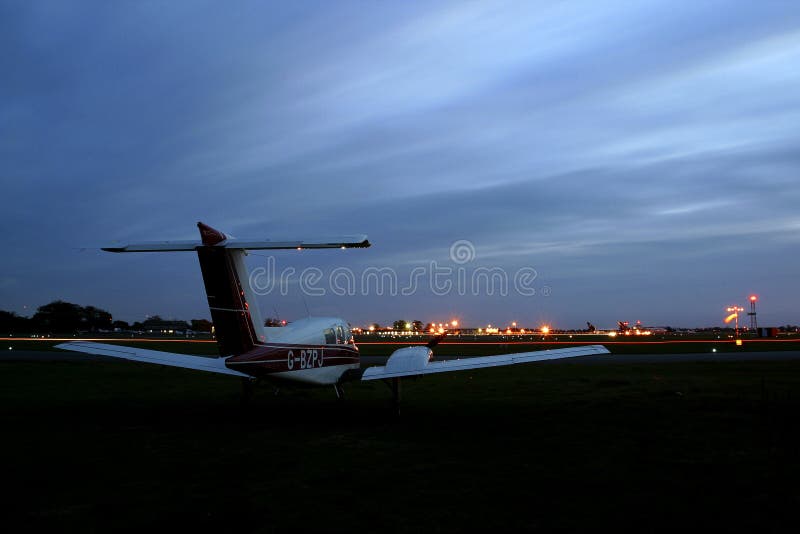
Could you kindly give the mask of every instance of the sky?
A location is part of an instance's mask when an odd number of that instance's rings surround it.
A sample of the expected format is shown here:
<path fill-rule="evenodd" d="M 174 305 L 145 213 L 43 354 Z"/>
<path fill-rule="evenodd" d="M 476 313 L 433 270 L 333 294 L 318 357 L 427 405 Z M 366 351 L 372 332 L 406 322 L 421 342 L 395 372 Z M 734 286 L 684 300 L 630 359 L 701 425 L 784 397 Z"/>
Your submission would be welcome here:
<path fill-rule="evenodd" d="M 720 325 L 727 305 L 744 305 L 748 294 L 758 293 L 760 325 L 800 324 L 800 12 L 795 1 L 733 2 L 729 1 L 369 2 L 0 2 L 0 191 L 0 226 L 5 242 L 0 263 L 0 308 L 31 316 L 39 306 L 56 299 L 104 308 L 123 321 L 143 320 L 148 315 L 185 319 L 209 317 L 199 268 L 193 253 L 123 255 L 100 252 L 96 247 L 129 242 L 197 238 L 197 220 L 237 237 L 283 237 L 367 233 L 373 247 L 340 251 L 262 251 L 247 258 L 250 268 L 287 273 L 285 287 L 257 296 L 264 316 L 336 315 L 358 324 L 404 319 L 440 322 L 458 317 L 462 325 L 504 324 L 613 327 L 619 319 L 679 327 Z M 390 273 L 398 283 L 379 286 L 375 273 Z M 308 284 L 298 277 L 319 268 L 319 283 Z M 337 290 L 342 280 L 356 281 L 353 290 Z"/>

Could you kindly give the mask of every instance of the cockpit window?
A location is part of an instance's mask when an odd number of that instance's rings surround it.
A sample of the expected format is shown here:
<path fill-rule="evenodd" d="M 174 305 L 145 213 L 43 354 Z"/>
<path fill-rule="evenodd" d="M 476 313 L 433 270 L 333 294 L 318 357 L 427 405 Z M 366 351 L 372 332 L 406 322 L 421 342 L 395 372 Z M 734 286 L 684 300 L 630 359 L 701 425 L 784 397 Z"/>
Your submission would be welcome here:
<path fill-rule="evenodd" d="M 336 333 L 337 343 L 342 344 L 346 343 L 346 341 L 342 327 L 340 325 L 336 327 Z"/>
<path fill-rule="evenodd" d="M 336 335 L 333 329 L 329 328 L 324 330 L 325 343 L 328 344 L 336 344 L 337 342 Z"/>
<path fill-rule="evenodd" d="M 343 326 L 344 336 L 344 343 L 348 344 L 353 342 L 352 334 L 348 326 Z"/>

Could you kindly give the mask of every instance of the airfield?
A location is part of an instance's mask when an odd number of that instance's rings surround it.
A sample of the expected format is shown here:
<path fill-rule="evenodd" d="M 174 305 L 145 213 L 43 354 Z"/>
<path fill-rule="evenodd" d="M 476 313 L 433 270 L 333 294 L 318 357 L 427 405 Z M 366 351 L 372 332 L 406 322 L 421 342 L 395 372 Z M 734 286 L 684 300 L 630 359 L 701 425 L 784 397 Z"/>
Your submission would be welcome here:
<path fill-rule="evenodd" d="M 3 430 L 4 484 L 11 496 L 2 501 L 4 520 L 20 527 L 86 531 L 178 528 L 191 531 L 290 532 L 310 529 L 331 532 L 454 532 L 507 529 L 578 531 L 609 529 L 643 532 L 708 531 L 797 532 L 800 471 L 800 344 L 798 340 L 744 343 L 741 348 L 722 339 L 679 345 L 608 345 L 613 355 L 430 376 L 403 384 L 403 417 L 391 418 L 389 389 L 382 383 L 348 384 L 344 403 L 327 389 L 259 390 L 250 405 L 241 406 L 238 380 L 211 374 L 51 351 L 52 340 L 15 340 L 1 358 L 0 416 Z M 436 349 L 441 358 L 530 350 L 533 342 L 444 342 Z M 198 354 L 214 354 L 214 343 L 161 340 L 139 341 L 150 348 Z M 381 363 L 399 343 L 362 341 L 359 345 L 365 365 Z"/>

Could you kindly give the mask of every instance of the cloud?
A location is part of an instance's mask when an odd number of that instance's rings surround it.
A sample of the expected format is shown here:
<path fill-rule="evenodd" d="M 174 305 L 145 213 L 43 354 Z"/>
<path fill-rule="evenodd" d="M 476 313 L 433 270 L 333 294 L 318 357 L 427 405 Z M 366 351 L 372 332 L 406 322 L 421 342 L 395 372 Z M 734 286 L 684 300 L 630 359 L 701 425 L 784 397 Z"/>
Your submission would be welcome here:
<path fill-rule="evenodd" d="M 112 241 L 193 237 L 199 219 L 238 235 L 370 232 L 375 247 L 346 257 L 355 263 L 408 267 L 421 260 L 446 258 L 450 242 L 466 238 L 477 243 L 480 260 L 510 268 L 533 262 L 543 277 L 565 282 L 570 275 L 609 283 L 639 277 L 646 256 L 649 280 L 676 276 L 676 262 L 693 266 L 735 262 L 744 280 L 772 291 L 784 303 L 798 297 L 775 282 L 796 267 L 799 13 L 787 2 L 732 6 L 728 1 L 676 6 L 671 1 L 363 4 L 296 3 L 223 7 L 208 2 L 191 5 L 86 3 L 66 10 L 54 4 L 4 6 L 0 15 L 4 83 L 0 86 L 1 171 L 5 205 L 0 217 L 12 254 L 0 269 L 0 276 L 19 280 L 19 288 L 1 287 L 3 301 L 16 308 L 68 292 L 105 301 L 123 316 L 159 313 L 160 306 L 180 315 L 206 315 L 196 271 L 164 291 L 137 289 L 154 284 L 148 270 L 176 278 L 192 265 L 188 258 L 126 259 L 79 255 L 72 248 Z M 475 319 L 551 306 L 555 318 L 580 326 L 587 293 L 557 293 L 547 302 L 462 302 L 476 308 Z M 664 300 L 674 289 L 657 283 L 615 292 L 620 301 L 647 307 Z M 343 316 L 369 320 L 369 310 L 388 310 L 388 305 L 376 298 L 341 304 Z M 683 268 L 687 288 L 716 285 L 729 291 L 712 270 Z M 453 303 L 421 297 L 402 303 L 408 310 L 445 313 Z M 92 285 L 104 271 L 119 273 L 118 282 Z M 685 303 L 665 307 L 665 317 L 680 316 Z M 342 256 L 315 256 L 322 266 L 342 261 Z M 711 323 L 715 311 L 694 319 Z"/>

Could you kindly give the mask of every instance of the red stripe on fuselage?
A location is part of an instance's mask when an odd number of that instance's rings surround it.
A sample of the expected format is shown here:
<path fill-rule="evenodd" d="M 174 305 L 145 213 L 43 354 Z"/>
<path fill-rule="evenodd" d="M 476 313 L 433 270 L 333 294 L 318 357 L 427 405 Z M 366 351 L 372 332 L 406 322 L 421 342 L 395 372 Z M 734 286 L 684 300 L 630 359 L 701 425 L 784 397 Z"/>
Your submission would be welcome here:
<path fill-rule="evenodd" d="M 270 374 L 293 371 L 298 371 L 316 368 L 360 363 L 358 349 L 350 345 L 311 345 L 289 344 L 266 344 L 256 346 L 253 350 L 241 355 L 232 356 L 226 360 L 226 367 L 255 376 L 265 376 Z"/>

